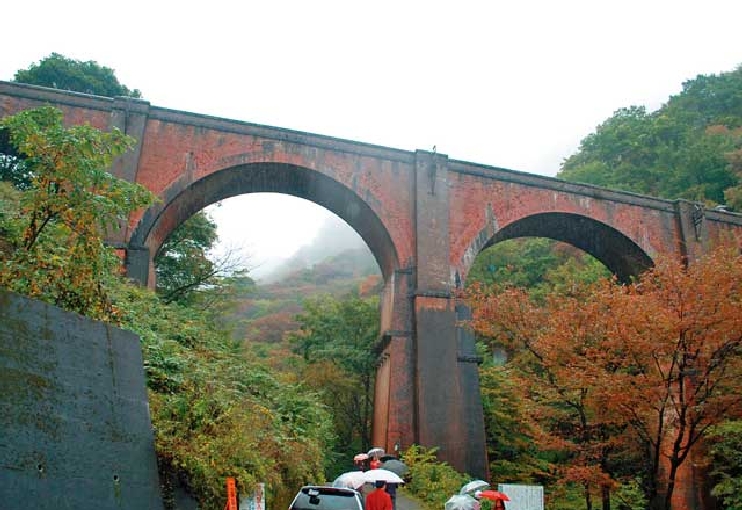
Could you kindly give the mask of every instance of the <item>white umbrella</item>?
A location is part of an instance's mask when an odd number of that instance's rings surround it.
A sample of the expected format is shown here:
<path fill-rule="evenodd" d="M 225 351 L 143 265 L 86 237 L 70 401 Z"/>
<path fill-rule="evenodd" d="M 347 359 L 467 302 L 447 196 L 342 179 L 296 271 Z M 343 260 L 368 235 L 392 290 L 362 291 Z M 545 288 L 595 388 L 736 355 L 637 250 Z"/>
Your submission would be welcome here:
<path fill-rule="evenodd" d="M 454 495 L 445 503 L 445 510 L 479 510 L 481 504 L 475 498 L 467 494 L 460 494 Z"/>
<path fill-rule="evenodd" d="M 364 472 L 360 471 L 351 471 L 343 473 L 336 478 L 332 483 L 332 487 L 342 487 L 356 489 L 362 487 L 366 481 L 364 476 Z"/>
<path fill-rule="evenodd" d="M 383 448 L 379 447 L 375 447 L 370 450 L 367 453 L 368 456 L 377 457 L 379 457 L 385 454 L 385 452 Z"/>
<path fill-rule="evenodd" d="M 372 469 L 365 472 L 363 474 L 366 482 L 372 483 L 378 481 L 383 481 L 389 483 L 393 483 L 404 484 L 404 480 L 395 473 L 391 471 L 384 469 L 378 468 L 380 469 Z"/>
<path fill-rule="evenodd" d="M 474 480 L 465 484 L 460 490 L 460 494 L 467 494 L 490 487 L 489 483 L 483 480 Z"/>

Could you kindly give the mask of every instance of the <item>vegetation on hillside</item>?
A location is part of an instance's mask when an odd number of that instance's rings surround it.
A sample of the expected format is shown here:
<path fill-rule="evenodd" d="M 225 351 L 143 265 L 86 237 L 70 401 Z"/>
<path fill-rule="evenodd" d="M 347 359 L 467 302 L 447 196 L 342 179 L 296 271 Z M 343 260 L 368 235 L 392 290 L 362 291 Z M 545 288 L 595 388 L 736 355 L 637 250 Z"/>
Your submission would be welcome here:
<path fill-rule="evenodd" d="M 327 296 L 305 301 L 303 313 L 296 317 L 301 327 L 287 338 L 293 352 L 302 357 L 306 364 L 304 375 L 308 383 L 322 393 L 325 404 L 332 410 L 338 442 L 332 450 L 337 459 L 334 476 L 351 468 L 350 461 L 357 452 L 370 450 L 373 412 L 374 385 L 377 365 L 380 321 L 378 298 L 363 298 L 348 295 L 339 299 Z"/>
<path fill-rule="evenodd" d="M 48 106 L 2 119 L 0 124 L 16 154 L 21 155 L 29 178 L 19 190 L 12 182 L 0 182 L 0 230 L 3 239 L 0 255 L 0 286 L 49 302 L 55 305 L 133 330 L 141 336 L 160 469 L 166 490 L 173 479 L 184 481 L 203 508 L 223 508 L 225 476 L 236 476 L 242 491 L 248 494 L 258 481 L 267 482 L 272 500 L 285 505 L 296 487 L 308 480 L 324 480 L 325 452 L 334 435 L 331 416 L 317 394 L 299 381 L 276 374 L 250 359 L 240 343 L 235 343 L 218 324 L 218 316 L 206 310 L 174 302 L 168 305 L 148 290 L 129 284 L 120 275 L 120 258 L 103 242 L 105 229 L 114 227 L 132 210 L 146 205 L 153 197 L 141 187 L 119 180 L 106 171 L 115 155 L 120 154 L 131 141 L 116 130 L 106 134 L 87 126 L 63 127 L 60 112 Z"/>
<path fill-rule="evenodd" d="M 0 267 L 0 285 L 10 290 L 47 301 L 63 308 L 101 320 L 116 321 L 120 313 L 109 297 L 110 277 L 118 272 L 120 261 L 104 243 L 106 230 L 117 228 L 119 221 L 124 221 L 130 212 L 149 203 L 153 197 L 142 186 L 117 179 L 105 170 L 110 166 L 114 157 L 123 153 L 134 141 L 117 130 L 105 134 L 89 126 L 63 127 L 61 112 L 51 107 L 43 107 L 0 119 L 0 129 L 7 131 L 9 142 L 22 157 L 25 171 L 30 178 L 24 184 L 26 191 L 13 194 L 7 189 L 8 202 L 16 200 L 17 208 L 6 213 L 4 230 L 14 235 L 5 236 L 9 247 Z"/>
<path fill-rule="evenodd" d="M 558 177 L 571 181 L 587 183 L 671 199 L 682 198 L 702 202 L 709 205 L 726 204 L 737 210 L 742 210 L 740 183 L 742 155 L 742 65 L 735 70 L 717 75 L 700 76 L 683 84 L 682 91 L 656 111 L 648 112 L 641 106 L 621 108 L 582 141 L 578 152 L 564 161 Z"/>

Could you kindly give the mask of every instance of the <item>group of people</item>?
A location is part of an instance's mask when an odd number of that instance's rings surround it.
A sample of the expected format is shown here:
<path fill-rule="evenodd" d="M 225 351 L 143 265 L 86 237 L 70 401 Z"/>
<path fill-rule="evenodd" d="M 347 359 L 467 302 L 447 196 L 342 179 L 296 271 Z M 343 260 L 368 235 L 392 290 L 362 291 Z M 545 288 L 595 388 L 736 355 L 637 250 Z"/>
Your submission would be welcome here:
<path fill-rule="evenodd" d="M 365 472 L 370 469 L 374 469 L 381 468 L 382 462 L 379 458 L 373 457 L 369 457 L 365 458 L 358 458 L 354 459 L 354 465 L 360 470 Z"/>
<path fill-rule="evenodd" d="M 379 480 L 374 483 L 374 490 L 365 494 L 365 510 L 396 510 L 396 497 L 397 483 L 389 483 Z M 378 469 L 382 468 L 382 462 L 378 456 L 359 455 L 354 459 L 354 463 L 359 470 L 364 471 Z"/>

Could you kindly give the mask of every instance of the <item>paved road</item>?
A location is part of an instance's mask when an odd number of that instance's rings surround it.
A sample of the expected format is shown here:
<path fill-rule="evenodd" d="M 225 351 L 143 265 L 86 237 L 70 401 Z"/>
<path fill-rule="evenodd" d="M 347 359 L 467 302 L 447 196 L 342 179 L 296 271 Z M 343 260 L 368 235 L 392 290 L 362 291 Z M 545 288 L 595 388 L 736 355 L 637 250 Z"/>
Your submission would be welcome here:
<path fill-rule="evenodd" d="M 396 510 L 427 510 L 420 503 L 406 494 L 402 491 L 398 490 L 397 495 Z"/>

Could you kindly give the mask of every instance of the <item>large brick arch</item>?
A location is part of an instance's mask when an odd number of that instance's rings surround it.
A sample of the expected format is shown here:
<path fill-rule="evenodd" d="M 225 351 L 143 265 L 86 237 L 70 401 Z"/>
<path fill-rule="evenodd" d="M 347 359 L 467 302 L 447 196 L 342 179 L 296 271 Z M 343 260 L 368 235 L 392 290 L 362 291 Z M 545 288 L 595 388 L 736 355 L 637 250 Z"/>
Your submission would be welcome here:
<path fill-rule="evenodd" d="M 602 222 L 579 214 L 558 212 L 547 212 L 532 214 L 511 222 L 496 231 L 489 239 L 475 238 L 467 253 L 478 253 L 490 246 L 502 241 L 523 237 L 544 237 L 570 244 L 588 253 L 600 261 L 623 282 L 629 282 L 632 277 L 636 276 L 653 265 L 651 257 L 631 239 L 618 230 Z M 467 274 L 473 260 L 468 260 L 465 268 Z"/>
<path fill-rule="evenodd" d="M 184 182 L 185 178 L 175 182 L 164 191 L 161 202 L 149 208 L 135 227 L 129 243 L 148 249 L 152 258 L 173 230 L 196 212 L 220 200 L 248 193 L 271 192 L 286 194 L 309 200 L 333 212 L 349 224 L 364 240 L 376 258 L 386 282 L 399 265 L 396 249 L 389 233 L 380 219 L 357 194 L 340 183 L 314 170 L 292 164 L 271 162 L 256 162 L 229 167 L 209 174 L 191 183 Z M 267 221 L 267 218 L 245 218 L 246 221 Z"/>

